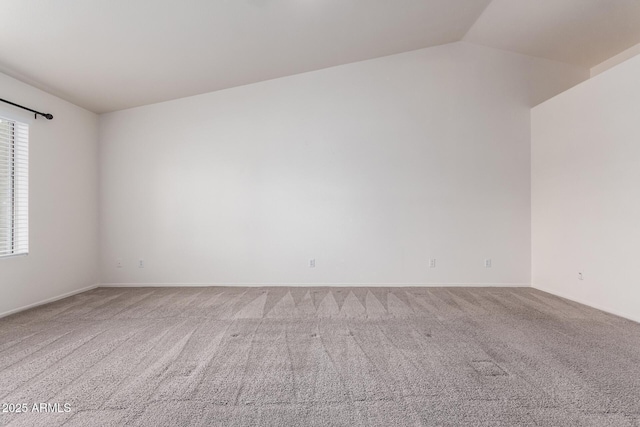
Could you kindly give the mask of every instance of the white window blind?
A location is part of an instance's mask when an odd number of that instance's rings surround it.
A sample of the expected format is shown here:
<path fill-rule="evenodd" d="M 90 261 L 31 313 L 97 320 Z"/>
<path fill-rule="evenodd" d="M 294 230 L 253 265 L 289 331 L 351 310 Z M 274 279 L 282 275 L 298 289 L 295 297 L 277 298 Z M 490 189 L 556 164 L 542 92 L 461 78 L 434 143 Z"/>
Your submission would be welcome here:
<path fill-rule="evenodd" d="M 28 226 L 28 125 L 17 121 L 0 117 L 0 257 L 27 254 L 29 241 Z"/>

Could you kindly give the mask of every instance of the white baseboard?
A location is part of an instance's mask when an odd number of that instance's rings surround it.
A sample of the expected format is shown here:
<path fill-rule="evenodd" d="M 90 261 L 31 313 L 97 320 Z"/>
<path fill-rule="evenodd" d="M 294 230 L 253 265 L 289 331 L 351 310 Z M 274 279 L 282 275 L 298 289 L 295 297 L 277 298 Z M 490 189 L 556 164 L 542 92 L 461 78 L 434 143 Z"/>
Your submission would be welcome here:
<path fill-rule="evenodd" d="M 1 313 L 0 314 L 0 318 L 6 317 L 16 313 L 53 302 L 78 294 L 97 288 L 100 284 L 96 284 L 86 287 L 53 297 L 31 304 L 18 308 Z"/>
<path fill-rule="evenodd" d="M 531 285 L 527 283 L 427 283 L 102 283 L 98 287 L 130 287 L 134 288 L 153 287 L 530 287 Z"/>
<path fill-rule="evenodd" d="M 549 289 L 542 286 L 536 285 L 532 285 L 533 288 L 547 293 L 553 295 L 575 302 L 581 304 L 594 308 L 598 310 L 640 323 L 640 318 L 636 315 L 631 315 L 609 307 L 603 306 L 603 305 L 565 294 L 561 292 L 553 291 Z"/>

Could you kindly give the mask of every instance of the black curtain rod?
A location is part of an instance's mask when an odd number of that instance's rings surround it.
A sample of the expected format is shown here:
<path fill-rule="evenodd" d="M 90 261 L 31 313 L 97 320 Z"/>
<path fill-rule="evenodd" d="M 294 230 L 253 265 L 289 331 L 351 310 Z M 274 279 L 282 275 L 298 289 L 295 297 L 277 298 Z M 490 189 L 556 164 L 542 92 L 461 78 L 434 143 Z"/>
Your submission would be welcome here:
<path fill-rule="evenodd" d="M 37 118 L 37 115 L 40 115 L 44 117 L 49 120 L 53 120 L 53 115 L 48 113 L 43 113 L 23 106 L 4 99 L 0 98 L 0 101 L 11 105 L 34 113 L 34 117 Z"/>

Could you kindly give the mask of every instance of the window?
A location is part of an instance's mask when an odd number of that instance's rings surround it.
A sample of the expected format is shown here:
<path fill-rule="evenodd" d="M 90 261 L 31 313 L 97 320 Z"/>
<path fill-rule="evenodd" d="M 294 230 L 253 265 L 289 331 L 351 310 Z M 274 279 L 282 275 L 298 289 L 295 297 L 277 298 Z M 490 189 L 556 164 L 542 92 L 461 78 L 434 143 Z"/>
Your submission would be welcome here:
<path fill-rule="evenodd" d="M 29 238 L 28 233 L 28 125 L 0 117 L 0 257 L 27 254 Z"/>

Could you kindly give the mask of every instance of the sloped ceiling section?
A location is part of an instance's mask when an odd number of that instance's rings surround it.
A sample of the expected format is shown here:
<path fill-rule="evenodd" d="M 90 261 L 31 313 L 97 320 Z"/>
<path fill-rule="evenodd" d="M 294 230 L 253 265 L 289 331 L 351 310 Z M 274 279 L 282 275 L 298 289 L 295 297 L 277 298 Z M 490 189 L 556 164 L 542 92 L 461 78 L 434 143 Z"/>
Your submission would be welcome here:
<path fill-rule="evenodd" d="M 491 0 L 452 1 L 448 0 L 180 0 L 67 0 L 45 1 L 4 0 L 0 6 L 0 65 L 12 76 L 40 86 L 95 112 L 112 111 L 221 89 L 460 40 Z"/>
<path fill-rule="evenodd" d="M 3 0 L 0 6 L 0 71 L 99 113 L 168 100 L 461 40 L 569 63 L 589 68 L 640 41 L 640 0 L 280 0 L 95 0 Z"/>
<path fill-rule="evenodd" d="M 560 61 L 588 68 L 593 67 L 640 42 L 640 0 L 493 0 L 481 16 L 464 37 L 465 41 L 539 57 Z"/>

